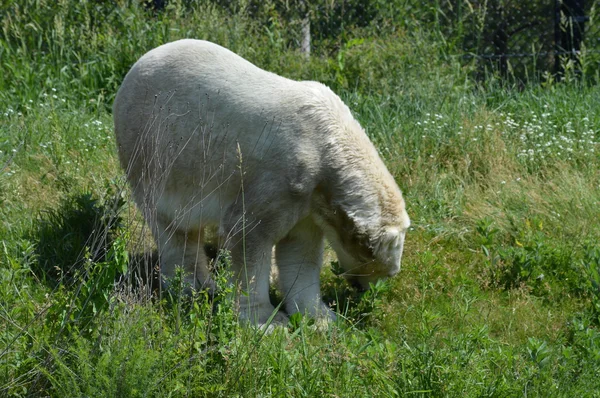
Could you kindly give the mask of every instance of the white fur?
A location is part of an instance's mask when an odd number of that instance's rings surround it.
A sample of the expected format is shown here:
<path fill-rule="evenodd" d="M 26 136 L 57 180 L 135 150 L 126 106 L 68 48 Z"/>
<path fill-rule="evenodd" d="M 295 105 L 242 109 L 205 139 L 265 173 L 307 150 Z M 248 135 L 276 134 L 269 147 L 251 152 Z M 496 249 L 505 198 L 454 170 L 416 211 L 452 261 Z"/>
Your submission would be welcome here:
<path fill-rule="evenodd" d="M 147 53 L 130 70 L 117 95 L 113 109 L 120 160 L 130 182 L 136 202 L 150 226 L 158 243 L 162 272 L 172 277 L 175 265 L 181 265 L 190 273 L 189 282 L 196 284 L 211 284 L 206 258 L 202 249 L 204 227 L 218 225 L 221 246 L 231 249 L 235 278 L 247 295 L 240 295 L 240 318 L 263 325 L 274 311 L 268 295 L 272 247 L 276 245 L 276 260 L 287 313 L 299 311 L 326 320 L 334 319 L 333 312 L 321 301 L 319 279 L 325 237 L 330 241 L 350 279 L 365 287 L 374 280 L 399 272 L 405 232 L 410 224 L 401 193 L 373 146 L 346 106 L 332 91 L 320 83 L 293 81 L 260 69 L 226 49 L 207 41 L 181 40 L 158 47 Z M 279 312 L 274 320 L 285 323 L 285 315 Z"/>

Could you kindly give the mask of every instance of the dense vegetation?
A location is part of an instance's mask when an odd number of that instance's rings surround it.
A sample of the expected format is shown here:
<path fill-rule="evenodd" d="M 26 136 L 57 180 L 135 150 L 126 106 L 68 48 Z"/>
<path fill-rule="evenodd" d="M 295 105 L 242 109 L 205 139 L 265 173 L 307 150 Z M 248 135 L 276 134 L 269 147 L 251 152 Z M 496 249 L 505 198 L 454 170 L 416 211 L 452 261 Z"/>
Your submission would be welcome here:
<path fill-rule="evenodd" d="M 170 2 L 160 11 L 136 2 L 8 0 L 0 7 L 0 396 L 404 396 L 596 396 L 600 390 L 600 120 L 596 67 L 584 77 L 566 67 L 560 83 L 550 77 L 516 85 L 488 74 L 485 81 L 474 80 L 473 65 L 463 63 L 436 25 L 430 9 L 402 11 L 403 2 L 368 1 L 368 22 L 349 12 L 346 20 L 325 17 L 312 21 L 313 47 L 309 60 L 298 51 L 298 18 L 277 0 L 252 8 L 253 2 Z M 202 38 L 224 45 L 263 68 L 294 79 L 318 80 L 332 87 L 350 107 L 379 150 L 405 194 L 412 223 L 399 276 L 360 295 L 335 276 L 336 262 L 331 251 L 322 275 L 324 295 L 340 315 L 338 324 L 320 331 L 308 320 L 295 315 L 288 326 L 270 334 L 238 325 L 226 280 L 227 256 L 220 257 L 217 277 L 222 288 L 215 299 L 199 293 L 192 300 L 176 292 L 151 295 L 150 280 L 135 262 L 151 244 L 129 197 L 116 157 L 110 107 L 120 81 L 137 57 L 159 44 L 184 37 Z"/>

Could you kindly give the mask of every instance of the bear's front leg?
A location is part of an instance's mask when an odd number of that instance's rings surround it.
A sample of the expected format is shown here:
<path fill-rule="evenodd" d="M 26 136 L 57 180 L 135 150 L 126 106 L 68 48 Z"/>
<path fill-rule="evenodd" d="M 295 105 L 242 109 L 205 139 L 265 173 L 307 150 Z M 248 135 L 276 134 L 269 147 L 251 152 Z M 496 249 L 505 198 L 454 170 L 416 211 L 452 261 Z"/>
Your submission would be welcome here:
<path fill-rule="evenodd" d="M 284 237 L 308 211 L 309 203 L 306 198 L 289 192 L 286 184 L 287 178 L 283 178 L 276 173 L 264 171 L 260 172 L 260 180 L 247 180 L 242 198 L 230 206 L 225 213 L 226 217 L 221 221 L 220 233 L 232 254 L 232 263 L 235 281 L 239 283 L 244 294 L 239 295 L 240 318 L 256 325 L 264 326 L 272 315 L 275 324 L 287 324 L 288 318 L 283 312 L 277 311 L 270 302 L 269 288 L 273 246 Z"/>
<path fill-rule="evenodd" d="M 276 246 L 276 262 L 279 269 L 279 283 L 284 295 L 286 311 L 290 314 L 297 312 L 311 316 L 321 323 L 327 323 L 336 319 L 335 313 L 322 301 L 320 290 L 320 272 L 323 260 L 324 242 L 322 230 L 309 218 L 304 218 Z"/>

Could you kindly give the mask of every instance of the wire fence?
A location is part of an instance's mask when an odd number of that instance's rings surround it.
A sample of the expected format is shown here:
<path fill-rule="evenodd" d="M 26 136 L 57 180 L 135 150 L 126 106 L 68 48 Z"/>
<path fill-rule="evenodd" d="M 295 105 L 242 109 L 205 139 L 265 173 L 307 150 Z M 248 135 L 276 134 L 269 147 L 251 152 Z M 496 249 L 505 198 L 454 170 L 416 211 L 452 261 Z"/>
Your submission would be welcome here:
<path fill-rule="evenodd" d="M 433 17 L 437 26 L 446 38 L 456 46 L 456 51 L 467 61 L 476 62 L 478 74 L 483 74 L 488 71 L 493 71 L 505 77 L 511 76 L 524 80 L 534 76 L 551 73 L 559 78 L 570 72 L 579 75 L 586 72 L 598 71 L 600 60 L 600 24 L 597 20 L 600 15 L 600 1 L 596 0 L 445 0 L 435 1 Z"/>
<path fill-rule="evenodd" d="M 467 63 L 474 63 L 476 72 L 482 79 L 491 72 L 504 76 L 524 80 L 545 75 L 561 78 L 568 74 L 579 75 L 598 74 L 600 70 L 600 0 L 334 0 L 204 0 L 227 8 L 232 12 L 243 10 L 249 16 L 267 25 L 279 18 L 281 23 L 286 24 L 289 32 L 303 32 L 292 40 L 309 56 L 312 42 L 315 47 L 333 47 L 350 27 L 371 28 L 377 24 L 403 26 L 409 29 L 416 25 L 437 33 L 449 44 L 451 54 L 461 57 Z M 170 0 L 144 0 L 156 9 L 162 9 Z M 192 7 L 203 0 L 181 0 Z"/>

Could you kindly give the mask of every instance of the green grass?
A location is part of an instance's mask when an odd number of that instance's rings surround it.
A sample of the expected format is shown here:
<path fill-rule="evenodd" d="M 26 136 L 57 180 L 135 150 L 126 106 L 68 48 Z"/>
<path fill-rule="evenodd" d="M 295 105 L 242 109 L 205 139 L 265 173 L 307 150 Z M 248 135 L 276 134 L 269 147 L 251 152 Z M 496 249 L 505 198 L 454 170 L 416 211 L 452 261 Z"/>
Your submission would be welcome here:
<path fill-rule="evenodd" d="M 23 0 L 6 2 L 2 9 L 0 104 L 0 396 L 14 396 L 597 396 L 600 389 L 600 204 L 600 89 L 588 81 L 543 82 L 513 87 L 490 76 L 485 84 L 472 80 L 471 66 L 459 64 L 439 35 L 415 24 L 406 28 L 348 26 L 343 35 L 318 42 L 309 61 L 298 53 L 288 28 L 273 10 L 259 22 L 206 2 L 192 11 L 177 2 L 162 13 L 153 13 L 131 1 L 119 1 L 116 6 L 94 2 L 52 3 Z M 325 266 L 322 276 L 323 293 L 341 319 L 327 330 L 319 330 L 307 319 L 294 316 L 290 325 L 269 335 L 238 325 L 225 276 L 220 274 L 221 294 L 211 301 L 201 295 L 191 300 L 174 292 L 153 299 L 139 287 L 135 260 L 140 248 L 151 247 L 127 192 L 116 156 L 109 105 L 129 65 L 153 46 L 182 37 L 206 38 L 228 47 L 264 68 L 294 79 L 315 79 L 330 85 L 346 102 L 369 134 L 404 193 L 413 224 L 407 238 L 400 275 L 360 296 Z"/>

